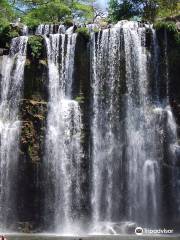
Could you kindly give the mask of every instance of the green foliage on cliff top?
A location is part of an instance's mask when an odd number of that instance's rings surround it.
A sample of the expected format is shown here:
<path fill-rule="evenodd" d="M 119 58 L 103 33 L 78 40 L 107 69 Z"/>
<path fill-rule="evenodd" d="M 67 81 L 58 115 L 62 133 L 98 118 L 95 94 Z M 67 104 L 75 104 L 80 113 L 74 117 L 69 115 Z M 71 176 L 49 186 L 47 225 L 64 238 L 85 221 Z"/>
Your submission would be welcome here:
<path fill-rule="evenodd" d="M 80 33 L 79 34 L 87 39 L 89 39 L 90 35 L 88 29 L 89 28 L 83 27 L 79 28 L 77 28 L 76 33 Z"/>
<path fill-rule="evenodd" d="M 154 25 L 157 30 L 160 29 L 166 29 L 171 32 L 178 32 L 177 29 L 176 24 L 173 22 L 172 22 L 168 21 L 170 22 L 166 21 L 168 22 L 160 21 L 158 22 Z"/>
<path fill-rule="evenodd" d="M 170 21 L 160 21 L 158 22 L 154 25 L 155 29 L 160 30 L 166 30 L 168 34 L 172 35 L 171 36 L 174 40 L 174 44 L 176 44 L 179 48 L 180 46 L 180 32 L 179 32 L 175 23 Z"/>

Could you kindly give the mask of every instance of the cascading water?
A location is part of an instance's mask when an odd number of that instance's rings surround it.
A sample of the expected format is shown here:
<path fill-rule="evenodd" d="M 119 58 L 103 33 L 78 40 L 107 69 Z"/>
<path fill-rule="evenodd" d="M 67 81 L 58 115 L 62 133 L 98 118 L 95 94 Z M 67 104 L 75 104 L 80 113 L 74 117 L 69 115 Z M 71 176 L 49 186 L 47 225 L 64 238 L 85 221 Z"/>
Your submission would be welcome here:
<path fill-rule="evenodd" d="M 16 184 L 18 163 L 18 152 L 20 129 L 20 122 L 18 114 L 19 110 L 19 106 L 21 95 L 21 91 L 23 83 L 23 78 L 24 68 L 26 57 L 26 49 L 28 37 L 23 36 L 12 39 L 9 56 L 3 56 L 1 76 L 1 87 L 0 110 L 0 227 L 1 231 L 5 231 L 8 227 L 9 230 L 9 224 L 16 220 L 16 192 L 17 188 Z"/>
<path fill-rule="evenodd" d="M 161 226 L 162 220 L 163 199 L 166 188 L 164 179 L 167 171 L 172 201 L 176 206 L 171 217 L 177 218 L 179 213 L 175 212 L 179 203 L 176 197 L 179 193 L 178 187 L 179 171 L 176 167 L 178 163 L 179 149 L 176 125 L 170 105 L 169 92 L 167 50 L 165 46 L 163 66 L 166 70 L 163 85 L 166 89 L 161 89 L 160 72 L 160 50 L 155 30 L 151 26 L 134 22 L 122 21 L 110 28 L 92 32 L 99 26 L 92 24 L 87 26 L 90 36 L 90 44 L 81 36 L 77 36 L 74 25 L 68 29 L 63 25 L 40 25 L 34 34 L 43 35 L 46 45 L 48 65 L 48 108 L 46 134 L 42 167 L 44 176 L 43 181 L 39 178 L 39 186 L 43 182 L 42 188 L 45 192 L 43 218 L 44 230 L 64 234 L 107 234 L 126 233 L 138 226 L 152 228 Z M 17 207 L 16 194 L 17 186 L 16 184 L 19 154 L 19 141 L 21 125 L 19 118 L 19 105 L 22 93 L 24 67 L 26 58 L 27 36 L 12 39 L 10 54 L 3 57 L 1 73 L 0 124 L 0 231 L 9 230 L 9 225 L 18 222 L 16 211 Z M 83 67 L 90 65 L 91 71 L 86 73 L 87 78 L 91 75 L 91 87 L 81 75 Z M 81 90 L 85 100 L 80 107 L 79 103 L 74 99 L 74 95 L 81 94 Z M 83 57 L 88 56 L 90 49 L 90 62 Z M 92 106 L 92 111 L 86 111 L 87 106 Z M 29 30 L 25 27 L 23 32 L 27 35 Z M 88 49 L 79 49 L 85 45 Z M 83 66 L 81 70 L 78 66 Z"/>
<path fill-rule="evenodd" d="M 126 78 L 128 94 L 127 101 L 127 129 L 126 127 L 127 135 L 127 157 L 128 161 L 129 209 L 129 214 L 131 219 L 137 221 L 141 221 L 146 224 L 150 224 L 154 223 L 156 226 L 156 221 L 158 221 L 158 208 L 160 193 L 160 161 L 163 160 L 163 137 L 161 133 L 161 123 L 163 120 L 160 112 L 154 111 L 153 101 L 149 93 L 150 83 L 147 70 L 148 66 L 148 53 L 145 47 L 146 41 L 146 27 L 138 27 L 138 23 L 133 26 L 127 24 L 123 29 L 124 33 L 126 66 Z M 136 174 L 140 172 L 143 174 Z"/>
<path fill-rule="evenodd" d="M 59 33 L 60 34 L 64 34 L 66 31 L 66 27 L 64 25 L 60 25 L 46 24 L 40 24 L 37 28 L 35 32 L 36 35 L 42 35 L 55 34 Z M 68 28 L 71 29 L 72 29 L 72 27 Z"/>
<path fill-rule="evenodd" d="M 47 49 L 49 74 L 49 109 L 47 123 L 46 148 L 45 159 L 46 170 L 48 185 L 51 181 L 52 189 L 49 185 L 46 195 L 45 218 L 50 221 L 53 228 L 51 229 L 63 233 L 73 233 L 74 221 L 78 222 L 78 212 L 80 209 L 82 195 L 81 194 L 81 178 L 80 163 L 82 154 L 80 138 L 81 138 L 81 130 L 82 128 L 80 108 L 78 102 L 72 100 L 72 88 L 74 65 L 74 58 L 77 34 L 68 31 L 68 34 L 50 34 L 49 38 L 45 37 Z"/>
<path fill-rule="evenodd" d="M 28 32 L 29 32 L 28 26 L 24 25 L 23 24 L 22 35 L 24 36 L 28 36 Z"/>
<path fill-rule="evenodd" d="M 119 94 L 121 92 L 119 78 L 120 70 L 119 65 L 121 60 L 120 57 L 121 46 L 120 37 L 120 31 L 116 31 L 116 29 L 107 30 L 109 29 L 99 32 L 96 43 L 95 34 L 92 34 L 92 77 L 93 99 L 94 118 L 92 124 L 93 146 L 93 184 L 92 199 L 93 221 L 96 226 L 98 221 L 112 221 L 113 216 L 117 219 L 122 208 L 121 204 L 123 191 L 121 182 L 122 174 L 122 158 L 124 145 L 123 142 L 123 120 L 121 122 L 120 116 L 116 113 L 121 112 L 120 106 L 122 100 Z M 115 181 L 119 182 L 118 189 L 115 183 Z"/>
<path fill-rule="evenodd" d="M 40 24 L 37 28 L 35 34 L 38 35 L 42 35 L 53 34 L 54 26 L 53 24 L 49 25 L 50 24 L 47 24 L 43 25 L 45 24 Z"/>
<path fill-rule="evenodd" d="M 92 135 L 92 193 L 91 198 L 92 210 L 93 228 L 95 232 L 101 232 L 105 231 L 115 233 L 111 223 L 128 221 L 136 223 L 146 227 L 160 226 L 161 185 L 162 164 L 166 157 L 164 139 L 167 131 L 171 132 L 172 139 L 170 140 L 169 144 L 176 142 L 176 132 L 173 127 L 175 123 L 173 119 L 171 110 L 169 106 L 162 107 L 164 103 L 159 101 L 158 91 L 157 77 L 157 71 L 151 62 L 157 62 L 158 54 L 158 50 L 155 33 L 151 26 L 143 26 L 135 22 L 122 21 L 110 29 L 104 30 L 91 34 L 91 44 L 92 84 L 93 94 L 92 98 L 93 106 L 93 116 L 91 129 Z M 151 34 L 151 46 L 147 48 L 147 29 Z M 156 94 L 153 97 L 151 85 Z"/>

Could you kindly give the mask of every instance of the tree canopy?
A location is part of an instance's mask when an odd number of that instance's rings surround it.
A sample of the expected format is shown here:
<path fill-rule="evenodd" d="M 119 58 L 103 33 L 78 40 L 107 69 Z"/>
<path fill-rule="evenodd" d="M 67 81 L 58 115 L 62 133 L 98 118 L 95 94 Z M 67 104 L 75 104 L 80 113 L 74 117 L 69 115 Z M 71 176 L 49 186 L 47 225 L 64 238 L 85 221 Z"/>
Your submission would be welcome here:
<path fill-rule="evenodd" d="M 97 14 L 96 4 L 96 0 L 0 0 L 0 31 L 12 21 L 19 17 L 20 17 L 22 22 L 31 27 L 36 26 L 41 23 L 59 23 L 68 21 L 72 21 L 93 22 Z M 153 22 L 157 17 L 161 17 L 172 16 L 173 14 L 177 14 L 180 9 L 180 5 L 179 0 L 109 0 L 109 18 L 111 22 L 115 22 L 124 19 L 131 19 L 136 17 Z"/>
<path fill-rule="evenodd" d="M 30 6 L 28 2 L 28 10 L 26 10 L 26 14 L 23 15 L 23 20 L 27 25 L 32 26 L 37 25 L 44 22 L 47 23 L 55 23 L 60 22 L 63 18 L 71 15 L 71 10 L 68 6 L 64 4 L 64 1 L 52 0 L 54 1 L 44 1 L 40 0 L 38 4 L 30 4 Z"/>
<path fill-rule="evenodd" d="M 179 0 L 110 0 L 109 3 L 109 16 L 112 21 L 117 21 L 123 19 L 130 19 L 135 16 L 141 17 L 142 19 L 147 20 L 153 22 L 157 16 L 166 16 L 171 15 L 175 12 L 176 12 L 178 8 L 178 4 Z"/>
<path fill-rule="evenodd" d="M 94 10 L 93 6 L 94 0 L 8 0 L 0 0 L 0 21 L 1 27 L 19 16 L 23 22 L 29 26 L 33 26 L 37 25 L 41 23 L 57 23 L 67 20 L 65 19 L 69 19 L 80 18 L 89 21 L 93 18 Z"/>
<path fill-rule="evenodd" d="M 13 9 L 12 8 L 7 0 L 1 0 L 0 3 L 0 29 L 4 26 L 8 24 L 8 22 L 12 20 L 13 19 L 15 14 L 14 13 Z"/>

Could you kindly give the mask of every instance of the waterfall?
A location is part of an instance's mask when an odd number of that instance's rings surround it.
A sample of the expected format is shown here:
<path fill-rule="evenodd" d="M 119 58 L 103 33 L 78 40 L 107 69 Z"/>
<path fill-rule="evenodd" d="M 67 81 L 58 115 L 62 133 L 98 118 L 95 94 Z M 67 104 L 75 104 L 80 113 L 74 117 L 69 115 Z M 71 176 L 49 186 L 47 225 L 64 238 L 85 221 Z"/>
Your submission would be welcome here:
<path fill-rule="evenodd" d="M 150 224 L 154 223 L 156 226 L 156 222 L 158 219 L 158 210 L 160 186 L 160 162 L 163 157 L 163 145 L 158 143 L 163 141 L 162 136 L 160 136 L 160 128 L 162 119 L 160 110 L 159 112 L 154 111 L 153 103 L 148 91 L 150 87 L 149 82 L 147 69 L 148 65 L 148 55 L 146 47 L 145 49 L 146 37 L 146 27 L 139 28 L 137 23 L 132 29 L 128 26 L 124 28 L 126 67 L 126 77 L 128 94 L 127 101 L 127 148 L 128 170 L 129 180 L 128 178 L 129 186 L 129 211 L 130 217 L 136 221 L 142 221 L 142 223 Z M 142 174 L 136 174 L 142 171 Z"/>
<path fill-rule="evenodd" d="M 118 96 L 119 90 L 119 76 L 120 68 L 119 70 L 121 44 L 120 39 L 120 31 L 116 31 L 116 29 L 107 30 L 98 33 L 96 44 L 95 34 L 92 34 L 92 78 L 93 100 L 93 106 L 94 116 L 92 124 L 93 146 L 93 190 L 92 194 L 93 216 L 93 220 L 95 224 L 101 220 L 112 221 L 113 215 L 118 214 L 121 207 L 119 204 L 121 201 L 121 182 L 119 185 L 119 189 L 115 189 L 114 181 L 121 179 L 121 171 L 120 167 L 122 163 L 123 141 L 123 136 L 121 130 L 123 123 L 117 113 L 120 111 L 120 97 Z M 119 201 L 116 197 L 119 196 Z M 117 195 L 116 195 L 115 191 L 117 191 Z"/>
<path fill-rule="evenodd" d="M 24 25 L 23 25 L 22 32 L 23 37 L 24 36 L 28 36 L 29 31 L 28 26 Z"/>
<path fill-rule="evenodd" d="M 54 32 L 54 25 L 52 24 L 48 25 L 50 24 L 40 24 L 37 28 L 35 32 L 36 35 L 44 35 L 53 34 Z"/>
<path fill-rule="evenodd" d="M 160 100 L 158 85 L 158 72 L 156 68 L 152 63 L 157 62 L 159 51 L 157 44 L 156 32 L 148 25 L 143 25 L 136 22 L 121 21 L 110 29 L 101 30 L 97 33 L 91 33 L 91 76 L 93 115 L 91 128 L 92 138 L 92 191 L 91 198 L 93 231 L 97 233 L 103 231 L 112 232 L 112 223 L 134 222 L 145 227 L 160 226 L 161 207 L 162 165 L 166 160 L 165 150 L 165 135 L 169 132 L 169 136 L 168 148 L 171 149 L 177 141 L 175 123 L 169 102 L 164 107 L 164 99 Z M 148 47 L 147 31 L 151 33 L 151 40 Z M 156 94 L 152 95 L 153 89 Z"/>
<path fill-rule="evenodd" d="M 16 184 L 18 163 L 18 157 L 19 153 L 18 149 L 19 145 L 20 127 L 20 122 L 18 114 L 19 112 L 19 105 L 21 97 L 21 93 L 23 82 L 24 67 L 26 58 L 26 50 L 27 42 L 28 38 L 24 36 L 12 39 L 9 56 L 3 56 L 1 76 L 1 87 L 0 110 L 0 227 L 1 231 L 5 231 L 8 226 L 15 220 L 16 216 L 16 192 L 15 192 L 17 188 Z"/>
<path fill-rule="evenodd" d="M 59 24 L 61 25 L 45 24 L 40 24 L 36 29 L 35 34 L 38 35 L 42 35 L 55 34 L 59 33 L 60 34 L 64 34 L 66 32 L 66 28 L 67 30 L 69 29 L 73 29 L 74 28 L 73 26 L 68 28 L 68 29 L 65 26 L 66 25 Z"/>
<path fill-rule="evenodd" d="M 83 32 L 75 33 L 76 25 L 67 28 L 63 25 L 42 24 L 37 27 L 35 35 L 42 35 L 45 41 L 47 55 L 48 75 L 47 87 L 48 91 L 47 114 L 42 110 L 39 117 L 46 118 L 45 140 L 42 148 L 38 148 L 38 154 L 43 147 L 43 160 L 39 161 L 37 175 L 32 173 L 35 162 L 25 162 L 20 166 L 20 159 L 32 159 L 25 151 L 19 158 L 19 141 L 21 137 L 21 125 L 19 109 L 23 93 L 22 93 L 26 55 L 28 28 L 24 25 L 23 32 L 26 36 L 19 37 L 12 39 L 9 55 L 2 57 L 0 99 L 0 231 L 10 231 L 19 221 L 17 212 L 27 199 L 22 196 L 22 203 L 18 205 L 16 194 L 18 186 L 20 170 L 27 166 L 22 176 L 26 176 L 26 170 L 30 172 L 25 184 L 31 179 L 38 187 L 31 184 L 22 195 L 30 190 L 36 197 L 32 196 L 34 203 L 26 206 L 32 206 L 32 218 L 28 211 L 20 216 L 23 226 L 33 224 L 40 219 L 44 220 L 38 224 L 45 231 L 64 235 L 95 234 L 120 234 L 132 233 L 136 227 L 157 229 L 166 224 L 163 217 L 168 216 L 173 223 L 178 223 L 180 209 L 179 194 L 179 156 L 180 152 L 177 133 L 177 125 L 170 105 L 171 87 L 168 60 L 167 35 L 165 34 L 165 45 L 158 45 L 158 35 L 151 25 L 130 21 L 120 21 L 115 25 L 102 29 L 96 24 L 87 24 L 87 28 L 90 38 L 83 36 Z M 36 104 L 35 111 L 42 103 L 34 99 L 33 91 L 44 91 L 39 89 L 45 89 L 44 72 L 42 77 L 27 84 L 27 88 L 32 85 L 32 97 L 26 100 Z M 36 64 L 39 60 L 37 73 L 45 70 L 44 53 L 42 59 L 29 59 L 32 65 L 27 72 L 32 69 L 32 76 L 36 76 Z M 28 112 L 32 125 L 33 137 L 38 132 L 43 132 L 43 119 L 40 123 Z M 42 200 L 42 212 L 36 207 Z M 169 203 L 173 209 L 165 211 Z M 43 105 L 47 98 L 42 97 Z M 34 130 L 40 126 L 42 131 Z M 166 190 L 170 197 L 166 199 Z M 29 147 L 32 139 L 25 146 Z M 40 197 L 36 205 L 36 198 Z"/>
<path fill-rule="evenodd" d="M 47 191 L 45 194 L 45 217 L 48 224 L 52 225 L 54 231 L 69 233 L 72 233 L 74 225 L 79 219 L 77 214 L 80 209 L 82 195 L 81 194 L 81 172 L 80 165 L 82 153 L 81 146 L 81 130 L 82 128 L 80 108 L 78 102 L 72 99 L 72 88 L 76 39 L 77 35 L 74 33 L 68 32 L 68 34 L 50 34 L 49 37 L 45 37 L 47 49 L 49 74 L 49 107 L 47 123 L 46 145 L 45 162 L 45 172 L 47 180 Z"/>
<path fill-rule="evenodd" d="M 58 33 L 61 33 L 59 34 L 64 33 L 65 33 L 65 26 L 63 25 L 59 25 L 58 29 Z"/>

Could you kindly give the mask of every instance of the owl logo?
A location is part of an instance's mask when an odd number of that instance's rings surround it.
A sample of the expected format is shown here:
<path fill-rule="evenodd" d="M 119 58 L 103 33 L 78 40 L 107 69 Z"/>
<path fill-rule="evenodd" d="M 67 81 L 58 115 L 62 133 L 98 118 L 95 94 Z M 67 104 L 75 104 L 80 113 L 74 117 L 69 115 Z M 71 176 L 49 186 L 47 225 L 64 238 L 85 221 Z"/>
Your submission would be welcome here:
<path fill-rule="evenodd" d="M 142 235 L 143 233 L 143 228 L 139 227 L 138 226 L 135 230 L 135 234 L 138 235 Z"/>

